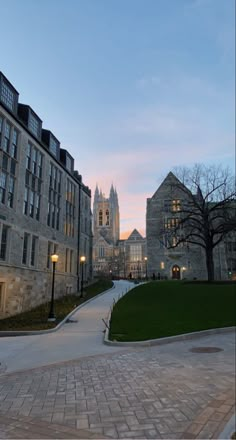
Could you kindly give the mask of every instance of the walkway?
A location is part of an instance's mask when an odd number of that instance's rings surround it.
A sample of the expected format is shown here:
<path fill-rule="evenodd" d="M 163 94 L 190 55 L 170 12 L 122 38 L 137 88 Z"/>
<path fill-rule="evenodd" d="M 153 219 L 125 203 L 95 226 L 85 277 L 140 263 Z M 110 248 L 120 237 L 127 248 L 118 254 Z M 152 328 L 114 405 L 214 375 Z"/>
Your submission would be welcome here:
<path fill-rule="evenodd" d="M 16 349 L 17 338 L 5 357 L 8 370 L 0 376 L 0 438 L 97 438 L 170 439 L 217 438 L 232 415 L 235 398 L 235 336 L 233 332 L 159 346 L 123 350 L 113 347 L 102 345 L 103 325 L 98 324 L 113 297 L 114 290 L 98 298 L 80 310 L 73 319 L 79 318 L 78 324 L 67 324 L 57 333 L 46 335 L 45 340 L 37 336 L 28 344 L 22 342 L 23 356 Z M 16 372 L 18 368 L 34 367 L 36 362 L 31 356 L 46 363 L 48 355 L 50 365 Z M 194 347 L 215 347 L 221 350 L 216 352 L 208 350 L 204 353 L 190 351 Z M 0 348 L 7 347 L 5 339 L 12 345 L 13 338 L 0 338 Z M 61 349 L 60 357 L 65 359 L 74 354 L 74 360 L 60 362 L 58 358 Z M 50 353 L 54 340 L 56 347 L 56 355 Z M 76 330 L 82 324 L 84 331 L 79 335 Z M 86 313 L 88 320 L 93 319 L 92 325 L 87 327 Z M 124 288 L 124 284 L 120 281 L 117 286 Z M 61 337 L 55 339 L 56 334 Z M 76 337 L 80 338 L 79 344 Z"/>
<path fill-rule="evenodd" d="M 77 359 L 86 356 L 98 354 L 116 352 L 122 349 L 107 347 L 103 343 L 105 325 L 101 319 L 106 319 L 114 300 L 116 300 L 135 285 L 127 281 L 114 281 L 115 287 L 84 305 L 70 318 L 76 322 L 65 324 L 56 332 L 38 335 L 11 337 L 0 337 L 0 361 L 5 371 L 11 372 L 27 368 L 32 368 L 68 360 Z"/>

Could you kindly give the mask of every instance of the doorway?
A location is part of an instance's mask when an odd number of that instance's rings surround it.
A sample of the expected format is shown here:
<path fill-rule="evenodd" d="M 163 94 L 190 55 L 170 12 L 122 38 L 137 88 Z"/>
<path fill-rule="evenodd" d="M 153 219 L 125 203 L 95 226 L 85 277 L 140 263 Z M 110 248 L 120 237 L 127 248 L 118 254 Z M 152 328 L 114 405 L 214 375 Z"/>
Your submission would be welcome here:
<path fill-rule="evenodd" d="M 172 279 L 180 279 L 180 267 L 178 265 L 174 265 L 172 268 Z"/>

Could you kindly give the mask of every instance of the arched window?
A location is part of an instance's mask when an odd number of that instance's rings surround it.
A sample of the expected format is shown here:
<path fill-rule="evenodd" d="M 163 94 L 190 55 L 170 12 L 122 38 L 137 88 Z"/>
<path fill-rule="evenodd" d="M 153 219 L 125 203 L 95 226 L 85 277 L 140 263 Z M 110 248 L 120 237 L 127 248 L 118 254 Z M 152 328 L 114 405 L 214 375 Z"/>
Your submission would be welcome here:
<path fill-rule="evenodd" d="M 100 210 L 99 213 L 99 226 L 102 226 L 103 224 L 103 219 L 102 210 Z"/>
<path fill-rule="evenodd" d="M 110 222 L 109 215 L 109 211 L 107 208 L 106 213 L 106 226 L 109 226 Z"/>

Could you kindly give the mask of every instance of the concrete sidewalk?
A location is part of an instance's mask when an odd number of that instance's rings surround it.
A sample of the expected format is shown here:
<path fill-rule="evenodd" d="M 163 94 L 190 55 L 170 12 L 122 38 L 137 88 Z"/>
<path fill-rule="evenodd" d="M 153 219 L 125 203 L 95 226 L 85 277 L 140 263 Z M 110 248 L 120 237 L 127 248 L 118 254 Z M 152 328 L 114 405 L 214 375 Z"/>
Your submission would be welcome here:
<path fill-rule="evenodd" d="M 71 320 L 76 321 L 64 325 L 56 332 L 38 335 L 32 335 L 12 337 L 0 337 L 0 371 L 11 372 L 19 370 L 43 366 L 58 362 L 76 359 L 86 356 L 121 351 L 121 348 L 115 348 L 108 347 L 103 344 L 105 325 L 102 319 L 106 320 L 114 300 L 117 301 L 118 298 L 129 290 L 134 287 L 134 284 L 124 280 L 114 281 L 114 288 L 95 298 L 91 301 L 82 305 L 72 316 Z"/>

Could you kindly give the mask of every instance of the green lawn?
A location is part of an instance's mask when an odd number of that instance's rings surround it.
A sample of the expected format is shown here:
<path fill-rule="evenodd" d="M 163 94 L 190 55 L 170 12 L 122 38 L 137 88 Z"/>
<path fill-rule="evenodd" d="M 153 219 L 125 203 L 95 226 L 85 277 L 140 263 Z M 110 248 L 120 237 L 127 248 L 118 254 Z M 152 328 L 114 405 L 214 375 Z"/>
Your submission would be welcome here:
<path fill-rule="evenodd" d="M 55 301 L 54 306 L 56 318 L 55 322 L 47 322 L 50 304 L 50 303 L 43 304 L 35 308 L 30 311 L 19 314 L 12 317 L 0 320 L 0 331 L 17 330 L 25 331 L 30 330 L 36 330 L 49 329 L 54 327 L 62 320 L 77 306 L 104 291 L 112 287 L 113 284 L 111 280 L 100 280 L 84 289 L 84 298 L 81 298 L 77 295 L 67 295 Z"/>
<path fill-rule="evenodd" d="M 159 281 L 141 285 L 128 293 L 115 305 L 112 315 L 110 333 L 110 340 L 125 341 L 141 341 L 197 331 L 213 328 L 224 327 L 236 325 L 235 313 L 236 307 L 236 284 L 198 283 L 190 283 L 178 281 Z"/>

